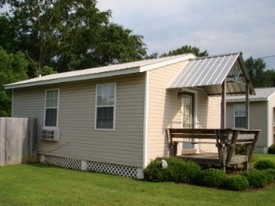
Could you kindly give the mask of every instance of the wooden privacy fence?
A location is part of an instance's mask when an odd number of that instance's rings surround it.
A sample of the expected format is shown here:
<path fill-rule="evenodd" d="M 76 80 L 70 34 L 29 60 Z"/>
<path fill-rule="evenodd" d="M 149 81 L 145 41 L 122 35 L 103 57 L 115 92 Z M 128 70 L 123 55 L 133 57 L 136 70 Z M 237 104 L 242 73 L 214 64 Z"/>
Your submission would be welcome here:
<path fill-rule="evenodd" d="M 36 161 L 37 147 L 37 120 L 34 118 L 0 118 L 0 166 L 4 165 L 13 164 L 17 164 L 29 162 Z"/>

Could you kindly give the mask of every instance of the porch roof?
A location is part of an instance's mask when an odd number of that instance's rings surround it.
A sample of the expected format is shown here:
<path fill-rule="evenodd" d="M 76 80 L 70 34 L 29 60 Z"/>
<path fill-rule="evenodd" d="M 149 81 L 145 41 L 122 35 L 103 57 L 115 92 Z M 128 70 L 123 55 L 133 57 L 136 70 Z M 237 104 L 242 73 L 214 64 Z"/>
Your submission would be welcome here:
<path fill-rule="evenodd" d="M 233 53 L 221 55 L 212 56 L 195 58 L 189 59 L 189 63 L 184 67 L 171 83 L 168 87 L 168 89 L 183 88 L 199 87 L 204 89 L 208 95 L 222 95 L 222 85 L 226 80 L 226 94 L 246 94 L 246 84 L 249 84 L 249 94 L 255 94 L 254 89 L 250 81 L 247 69 L 242 58 L 242 52 L 239 53 Z"/>

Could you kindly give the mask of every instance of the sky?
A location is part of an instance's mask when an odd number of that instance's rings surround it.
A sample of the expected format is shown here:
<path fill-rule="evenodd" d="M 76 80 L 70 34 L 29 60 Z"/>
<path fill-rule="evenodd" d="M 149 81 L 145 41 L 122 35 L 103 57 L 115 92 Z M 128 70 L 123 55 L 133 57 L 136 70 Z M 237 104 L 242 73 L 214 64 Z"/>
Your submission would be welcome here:
<path fill-rule="evenodd" d="M 242 51 L 244 60 L 251 56 L 254 58 L 263 58 L 266 63 L 266 69 L 275 69 L 275 0 L 98 0 L 97 7 L 102 11 L 111 10 L 112 14 L 111 22 L 117 23 L 125 28 L 133 30 L 133 34 L 142 35 L 148 50 L 148 54 L 155 52 L 161 54 L 185 45 L 190 45 L 198 48 L 202 51 L 207 50 L 210 55 L 222 54 Z"/>

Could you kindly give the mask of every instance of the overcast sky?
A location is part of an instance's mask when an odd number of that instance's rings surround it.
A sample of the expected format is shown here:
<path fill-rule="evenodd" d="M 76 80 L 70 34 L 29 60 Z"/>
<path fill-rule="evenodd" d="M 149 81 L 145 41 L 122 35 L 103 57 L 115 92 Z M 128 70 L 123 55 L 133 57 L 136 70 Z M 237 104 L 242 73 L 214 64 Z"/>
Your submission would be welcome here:
<path fill-rule="evenodd" d="M 119 24 L 126 28 L 133 30 L 134 34 L 142 35 L 147 46 L 149 54 L 156 52 L 160 54 L 175 49 L 184 45 L 190 45 L 198 47 L 202 51 L 207 50 L 210 55 L 229 53 L 243 51 L 244 60 L 250 56 L 254 58 L 272 56 L 264 59 L 267 64 L 267 67 L 275 69 L 275 0 L 98 0 L 97 6 L 101 11 L 112 10 L 112 22 Z"/>

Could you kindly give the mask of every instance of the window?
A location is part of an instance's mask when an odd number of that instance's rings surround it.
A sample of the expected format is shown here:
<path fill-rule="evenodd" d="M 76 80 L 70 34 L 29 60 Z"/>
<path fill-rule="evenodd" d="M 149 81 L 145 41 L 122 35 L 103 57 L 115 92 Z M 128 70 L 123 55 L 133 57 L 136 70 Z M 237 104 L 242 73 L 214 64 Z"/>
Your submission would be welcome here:
<path fill-rule="evenodd" d="M 235 112 L 235 128 L 246 128 L 246 108 L 245 104 L 235 104 L 235 108 L 234 106 Z"/>
<path fill-rule="evenodd" d="M 114 129 L 114 125 L 115 101 L 115 89 L 116 91 L 115 83 L 111 83 L 109 84 L 101 84 L 97 85 L 96 90 L 96 129 Z"/>
<path fill-rule="evenodd" d="M 45 99 L 45 113 L 44 126 L 47 127 L 57 127 L 57 122 L 58 108 L 58 104 L 59 90 L 57 89 L 54 89 L 50 90 L 46 90 Z"/>

